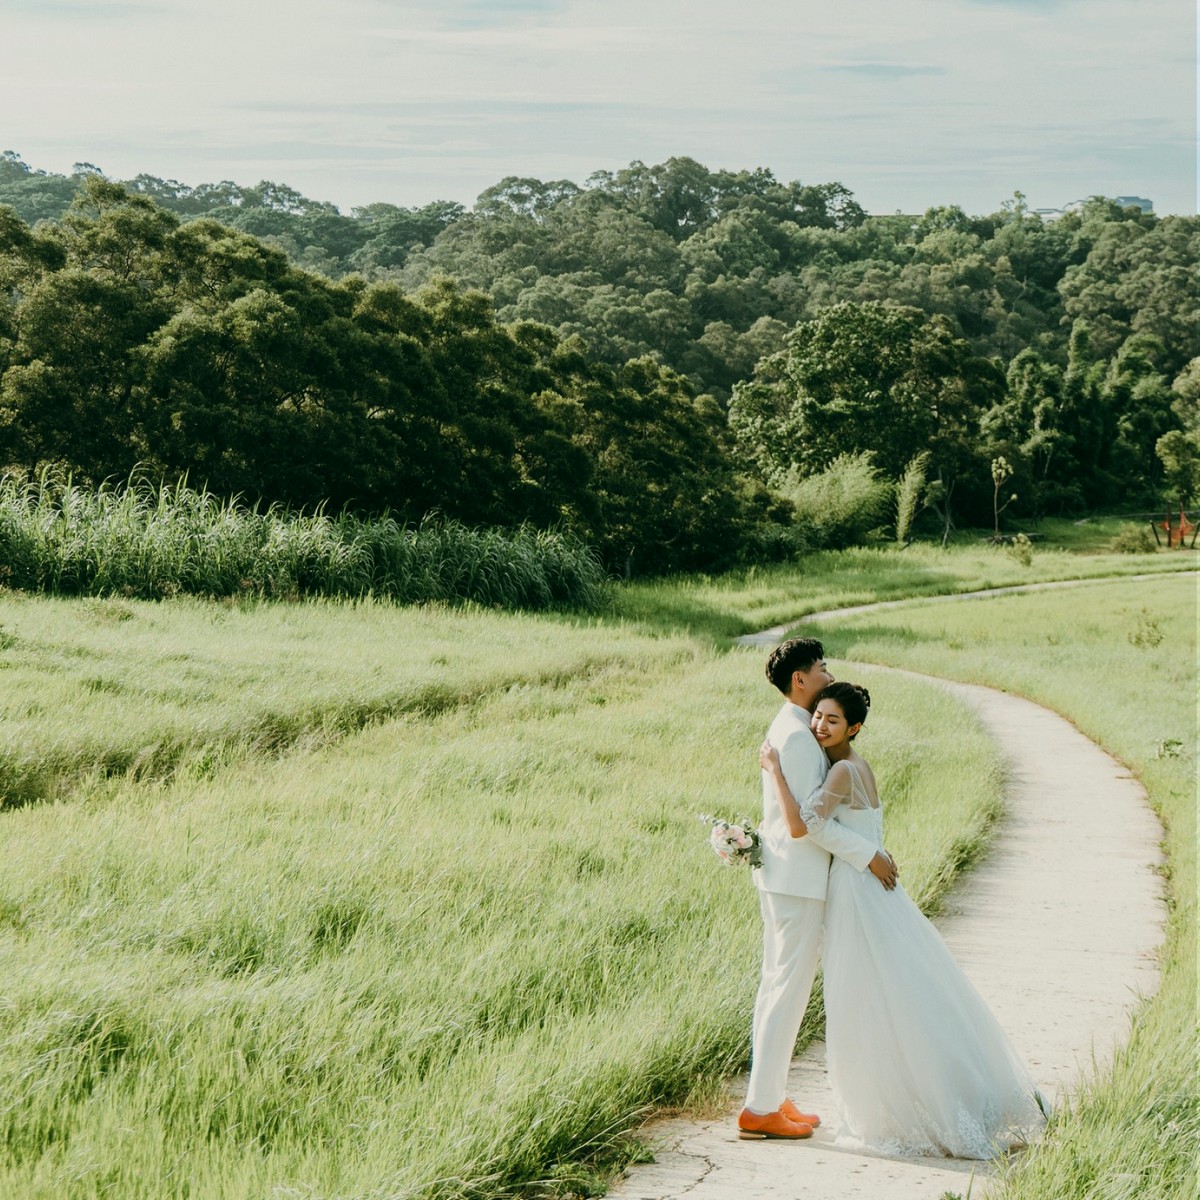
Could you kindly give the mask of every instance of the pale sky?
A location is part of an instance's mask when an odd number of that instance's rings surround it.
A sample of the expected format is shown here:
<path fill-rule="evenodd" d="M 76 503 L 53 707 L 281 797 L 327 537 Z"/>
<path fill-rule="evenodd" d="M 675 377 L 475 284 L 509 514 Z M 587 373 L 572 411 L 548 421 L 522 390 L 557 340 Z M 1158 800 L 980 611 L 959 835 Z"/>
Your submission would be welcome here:
<path fill-rule="evenodd" d="M 14 149 L 31 166 L 57 172 L 88 161 L 116 179 L 145 173 L 193 184 L 231 179 L 246 186 L 267 178 L 344 209 L 378 200 L 408 206 L 446 198 L 470 205 L 481 190 L 508 175 L 583 181 L 594 171 L 688 155 L 715 169 L 769 168 L 781 181 L 843 182 L 870 213 L 919 212 L 934 204 L 960 204 L 970 213 L 991 212 L 1019 189 L 1032 207 L 1053 207 L 1092 194 L 1149 196 L 1160 214 L 1196 212 L 1196 13 L 1193 0 L 336 0 L 0 0 L 0 149 Z"/>

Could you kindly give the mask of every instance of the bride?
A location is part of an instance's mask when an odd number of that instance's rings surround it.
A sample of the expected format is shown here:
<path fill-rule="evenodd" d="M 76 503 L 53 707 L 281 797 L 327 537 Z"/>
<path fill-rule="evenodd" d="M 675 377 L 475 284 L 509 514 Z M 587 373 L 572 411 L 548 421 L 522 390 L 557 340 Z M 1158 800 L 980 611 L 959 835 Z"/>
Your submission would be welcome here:
<path fill-rule="evenodd" d="M 887 892 L 870 876 L 835 856 L 831 866 L 826 904 L 824 967 L 827 1064 L 834 1097 L 851 1138 L 874 1150 L 895 1155 L 934 1154 L 981 1160 L 1022 1144 L 1042 1119 L 1043 1102 L 1009 1040 L 953 958 L 941 936 L 899 885 Z M 764 742 L 759 762 L 771 776 L 791 835 L 798 838 L 834 819 L 882 846 L 882 811 L 872 769 L 851 745 L 867 716 L 871 698 L 865 688 L 842 682 L 829 684 L 817 697 L 811 730 L 832 764 L 823 786 L 798 805 L 784 778 L 777 751 Z"/>

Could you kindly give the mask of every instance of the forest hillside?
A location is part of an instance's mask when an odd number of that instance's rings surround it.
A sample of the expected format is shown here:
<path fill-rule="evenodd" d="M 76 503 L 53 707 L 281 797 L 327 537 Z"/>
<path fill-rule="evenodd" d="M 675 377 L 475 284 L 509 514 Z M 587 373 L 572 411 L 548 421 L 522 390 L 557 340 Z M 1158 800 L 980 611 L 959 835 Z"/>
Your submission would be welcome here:
<path fill-rule="evenodd" d="M 1200 470 L 1200 312 L 1195 303 L 1200 217 L 1162 217 L 1097 197 L 1052 223 L 1028 212 L 1020 195 L 983 217 L 945 206 L 920 215 L 868 216 L 841 184 L 782 183 L 767 170 L 713 171 L 687 157 L 595 174 L 583 184 L 508 177 L 482 193 L 471 210 L 444 200 L 413 209 L 375 203 L 346 214 L 282 185 L 182 184 L 145 175 L 121 183 L 82 163 L 70 177 L 38 171 L 8 151 L 0 161 L 0 465 L 33 473 L 51 466 L 89 483 L 140 473 L 293 507 L 324 505 L 418 521 L 432 510 L 472 525 L 560 527 L 598 547 L 610 567 L 635 573 L 714 566 L 906 532 L 901 509 L 941 530 L 1008 518 L 1192 503 Z M 816 519 L 836 501 L 850 514 L 833 527 Z"/>

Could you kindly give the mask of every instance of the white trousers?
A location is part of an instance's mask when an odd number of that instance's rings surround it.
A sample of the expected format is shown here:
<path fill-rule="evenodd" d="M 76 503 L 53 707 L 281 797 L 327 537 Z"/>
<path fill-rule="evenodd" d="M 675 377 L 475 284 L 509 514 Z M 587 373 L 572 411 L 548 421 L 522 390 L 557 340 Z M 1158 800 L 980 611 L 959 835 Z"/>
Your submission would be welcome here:
<path fill-rule="evenodd" d="M 754 1010 L 751 1071 L 745 1106 L 761 1115 L 776 1111 L 786 1097 L 787 1077 L 799 1029 L 805 1013 L 820 956 L 824 909 L 824 901 L 765 891 L 759 891 L 764 933 L 762 974 Z"/>

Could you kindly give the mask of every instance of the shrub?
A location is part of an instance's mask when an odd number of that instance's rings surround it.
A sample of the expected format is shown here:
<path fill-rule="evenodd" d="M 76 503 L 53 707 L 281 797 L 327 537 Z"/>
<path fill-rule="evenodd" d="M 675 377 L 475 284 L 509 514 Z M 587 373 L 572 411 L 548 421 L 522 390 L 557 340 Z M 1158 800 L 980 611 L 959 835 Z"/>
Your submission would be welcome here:
<path fill-rule="evenodd" d="M 839 549 L 871 540 L 879 526 L 887 520 L 894 492 L 893 485 L 881 476 L 873 464 L 873 454 L 867 452 L 853 455 L 840 455 L 822 472 L 792 481 L 783 488 L 794 509 L 794 535 L 799 549 Z"/>
<path fill-rule="evenodd" d="M 1145 525 L 1127 525 L 1122 528 L 1111 541 L 1110 548 L 1113 552 L 1130 554 L 1154 552 L 1158 547 L 1151 531 Z"/>
<path fill-rule="evenodd" d="M 1025 533 L 1019 532 L 1008 541 L 1006 551 L 1010 557 L 1024 567 L 1031 567 L 1034 553 L 1033 543 Z"/>

